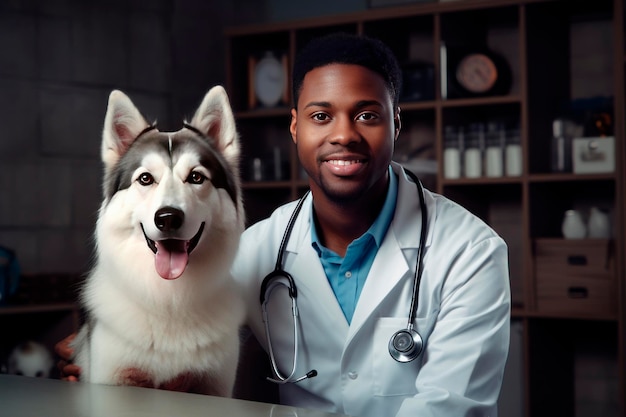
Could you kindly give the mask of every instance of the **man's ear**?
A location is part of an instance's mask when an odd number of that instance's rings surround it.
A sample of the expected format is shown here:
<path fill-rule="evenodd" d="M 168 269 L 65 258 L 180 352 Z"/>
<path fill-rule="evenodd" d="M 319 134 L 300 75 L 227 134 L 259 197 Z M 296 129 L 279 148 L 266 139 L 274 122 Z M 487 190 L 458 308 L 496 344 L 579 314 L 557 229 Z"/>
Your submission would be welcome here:
<path fill-rule="evenodd" d="M 401 128 L 400 108 L 398 106 L 394 116 L 394 141 L 398 139 Z"/>
<path fill-rule="evenodd" d="M 289 129 L 291 134 L 292 140 L 296 145 L 297 143 L 297 111 L 294 107 L 291 110 L 291 118 L 290 127 Z"/>

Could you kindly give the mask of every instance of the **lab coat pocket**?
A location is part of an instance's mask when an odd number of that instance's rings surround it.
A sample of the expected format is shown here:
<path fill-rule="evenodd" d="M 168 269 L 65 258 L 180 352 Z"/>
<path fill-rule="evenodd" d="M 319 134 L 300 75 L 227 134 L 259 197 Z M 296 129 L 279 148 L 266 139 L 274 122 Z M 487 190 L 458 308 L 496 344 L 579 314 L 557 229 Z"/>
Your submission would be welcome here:
<path fill-rule="evenodd" d="M 383 396 L 413 395 L 417 393 L 416 386 L 416 380 L 418 372 L 421 366 L 421 355 L 411 362 L 403 363 L 399 362 L 392 358 L 389 352 L 388 345 L 391 338 L 398 330 L 406 329 L 407 322 L 406 318 L 388 317 L 384 317 L 378 319 L 374 332 L 373 343 L 374 343 L 372 360 L 373 372 L 373 389 L 374 395 Z"/>

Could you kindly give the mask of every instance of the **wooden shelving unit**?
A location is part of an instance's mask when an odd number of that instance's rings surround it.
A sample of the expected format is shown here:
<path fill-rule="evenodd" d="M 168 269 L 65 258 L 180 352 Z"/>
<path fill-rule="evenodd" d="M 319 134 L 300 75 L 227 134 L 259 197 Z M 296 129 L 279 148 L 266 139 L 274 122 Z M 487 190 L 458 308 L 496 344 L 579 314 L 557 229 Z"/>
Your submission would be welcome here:
<path fill-rule="evenodd" d="M 298 197 L 306 188 L 289 134 L 289 109 L 284 106 L 277 108 L 248 108 L 248 57 L 268 49 L 286 51 L 291 66 L 296 51 L 314 36 L 337 31 L 367 34 L 383 39 L 394 51 L 403 65 L 416 60 L 430 64 L 434 70 L 434 98 L 401 103 L 403 126 L 395 158 L 400 161 L 421 146 L 420 158 L 436 163 L 437 173 L 423 175 L 427 186 L 461 203 L 495 228 L 509 243 L 514 324 L 522 326 L 523 412 L 524 416 L 585 415 L 626 416 L 626 295 L 624 254 L 626 250 L 625 194 L 626 172 L 625 149 L 624 10 L 623 0 L 472 0 L 440 3 L 422 3 L 305 20 L 231 28 L 227 32 L 227 86 L 243 141 L 243 167 L 246 206 L 250 224 L 268 215 L 276 206 Z M 566 302 L 546 310 L 539 301 L 544 282 L 538 282 L 536 242 L 562 243 L 560 227 L 564 211 L 571 208 L 587 209 L 593 205 L 605 205 L 613 214 L 614 234 L 608 249 L 613 268 L 609 274 L 610 300 L 616 308 L 599 312 L 576 307 L 576 303 Z M 583 98 L 608 95 L 611 105 L 616 151 L 615 173 L 581 174 L 550 172 L 550 145 L 553 119 L 562 116 L 564 105 Z M 518 127 L 522 152 L 522 174 L 514 177 L 445 179 L 442 166 L 445 127 L 494 120 Z M 446 98 L 441 95 L 441 45 L 486 46 L 502 54 L 512 67 L 512 83 L 508 92 L 498 96 Z M 250 162 L 275 148 L 279 148 L 289 173 L 278 181 L 250 181 Z M 603 385 L 610 394 L 596 401 L 587 397 L 582 365 L 596 358 L 616 371 Z M 580 58 L 580 47 L 572 48 L 576 32 L 589 30 L 588 58 Z M 577 275 L 554 274 L 557 279 L 574 279 Z M 596 75 L 584 78 L 584 69 Z M 582 241 L 583 250 L 594 242 Z M 591 290 L 586 297 L 597 297 Z"/>

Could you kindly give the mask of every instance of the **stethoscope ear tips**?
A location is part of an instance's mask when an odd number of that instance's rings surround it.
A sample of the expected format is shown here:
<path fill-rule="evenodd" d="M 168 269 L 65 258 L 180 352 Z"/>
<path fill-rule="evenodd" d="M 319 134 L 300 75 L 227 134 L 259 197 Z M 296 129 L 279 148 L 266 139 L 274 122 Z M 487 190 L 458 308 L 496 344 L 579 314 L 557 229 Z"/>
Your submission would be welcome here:
<path fill-rule="evenodd" d="M 415 330 L 409 329 L 403 329 L 396 332 L 391 338 L 388 345 L 389 351 L 392 358 L 399 362 L 405 363 L 414 360 L 422 352 L 423 346 L 423 341 L 420 335 Z"/>

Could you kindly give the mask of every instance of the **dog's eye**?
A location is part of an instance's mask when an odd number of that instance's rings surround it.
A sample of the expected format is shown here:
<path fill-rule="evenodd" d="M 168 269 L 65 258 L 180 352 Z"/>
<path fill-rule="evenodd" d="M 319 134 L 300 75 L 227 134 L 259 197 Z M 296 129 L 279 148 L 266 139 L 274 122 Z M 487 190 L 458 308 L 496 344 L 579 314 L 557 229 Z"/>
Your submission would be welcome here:
<path fill-rule="evenodd" d="M 147 173 L 143 173 L 138 177 L 138 181 L 141 185 L 146 186 L 150 185 L 154 183 L 154 177 L 150 174 L 146 172 Z"/>
<path fill-rule="evenodd" d="M 206 180 L 206 176 L 205 176 L 201 173 L 197 171 L 192 171 L 189 175 L 187 179 L 187 182 L 193 184 L 201 184 Z"/>

